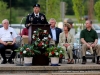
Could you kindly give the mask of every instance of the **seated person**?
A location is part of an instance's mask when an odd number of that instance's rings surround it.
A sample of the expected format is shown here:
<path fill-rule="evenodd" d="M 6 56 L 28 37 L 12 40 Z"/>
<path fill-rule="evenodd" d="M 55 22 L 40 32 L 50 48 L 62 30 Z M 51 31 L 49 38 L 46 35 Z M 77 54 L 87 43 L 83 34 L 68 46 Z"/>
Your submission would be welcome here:
<path fill-rule="evenodd" d="M 21 42 L 22 45 L 27 44 L 28 44 L 28 28 L 30 27 L 27 27 L 22 30 L 22 35 L 21 33 L 22 37 L 22 44 Z"/>
<path fill-rule="evenodd" d="M 14 61 L 13 63 L 12 58 L 14 58 L 16 54 L 16 53 L 17 52 L 13 51 L 19 47 L 14 43 L 16 43 L 16 39 L 17 35 L 13 28 L 9 27 L 9 21 L 6 19 L 5 18 L 2 22 L 3 27 L 0 28 L 0 33 L 1 31 L 0 36 L 0 49 L 1 55 L 3 59 L 4 60 L 0 63 L 2 64 L 6 64 L 7 62 L 6 56 L 5 55 L 5 51 L 6 49 L 10 49 L 13 50 L 12 54 L 11 55 L 8 60 L 8 61 L 10 64 L 14 64 Z"/>
<path fill-rule="evenodd" d="M 80 36 L 80 37 L 82 44 L 82 57 L 83 55 L 82 60 L 82 64 L 86 64 L 86 59 L 85 54 L 86 56 L 86 50 L 89 49 L 91 50 L 91 48 L 94 50 L 96 50 L 97 56 L 97 64 L 100 64 L 99 60 L 100 54 L 100 45 L 97 45 L 98 39 L 98 37 L 96 31 L 92 29 L 92 21 L 88 20 L 86 22 L 86 29 L 82 30 Z"/>
<path fill-rule="evenodd" d="M 50 35 L 52 39 L 55 43 L 55 45 L 57 45 L 59 41 L 59 36 L 62 31 L 60 28 L 56 27 L 56 20 L 53 18 L 52 17 L 49 21 L 50 27 Z"/>
<path fill-rule="evenodd" d="M 74 36 L 75 34 L 75 28 L 73 26 L 73 21 L 70 19 L 66 20 L 68 19 L 64 19 L 64 23 L 63 21 L 64 24 L 69 23 L 70 24 L 70 28 L 71 28 L 69 32 Z"/>
<path fill-rule="evenodd" d="M 59 36 L 62 31 L 60 28 L 56 27 L 56 20 L 53 18 L 52 17 L 49 21 L 50 27 L 50 35 L 52 39 L 51 40 L 50 45 L 52 42 L 52 45 L 58 45 L 59 41 Z M 62 59 L 59 59 L 59 63 L 63 62 L 62 61 Z"/>
<path fill-rule="evenodd" d="M 64 49 L 65 53 L 65 59 L 67 59 L 69 61 L 66 63 L 70 64 L 74 64 L 73 55 L 73 50 L 72 52 L 73 47 L 72 43 L 73 45 L 73 39 L 74 41 L 73 35 L 69 33 L 70 29 L 70 26 L 67 22 L 65 25 L 64 23 L 63 31 L 64 32 L 60 33 L 59 40 L 59 46 L 60 46 Z"/>
<path fill-rule="evenodd" d="M 28 38 L 28 27 L 24 28 L 22 31 L 22 35 L 21 33 L 22 37 L 23 38 Z"/>

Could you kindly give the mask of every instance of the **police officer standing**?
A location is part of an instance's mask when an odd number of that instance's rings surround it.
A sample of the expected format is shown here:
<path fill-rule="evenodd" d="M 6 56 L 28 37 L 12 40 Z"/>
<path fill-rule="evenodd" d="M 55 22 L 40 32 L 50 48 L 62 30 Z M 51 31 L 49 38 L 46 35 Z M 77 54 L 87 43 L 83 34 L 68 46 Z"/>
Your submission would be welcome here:
<path fill-rule="evenodd" d="M 28 15 L 25 23 L 25 26 L 28 27 L 32 24 L 48 24 L 48 23 L 44 14 L 40 13 L 40 5 L 39 4 L 35 4 L 33 7 L 33 13 Z"/>

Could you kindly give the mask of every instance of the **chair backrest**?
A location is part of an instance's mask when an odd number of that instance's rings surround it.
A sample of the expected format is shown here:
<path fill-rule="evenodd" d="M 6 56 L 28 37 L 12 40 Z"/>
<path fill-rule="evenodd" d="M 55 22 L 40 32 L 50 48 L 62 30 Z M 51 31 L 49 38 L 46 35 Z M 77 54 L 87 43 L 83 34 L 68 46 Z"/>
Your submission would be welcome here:
<path fill-rule="evenodd" d="M 73 28 L 71 28 L 70 32 L 74 37 L 75 35 L 75 29 Z"/>
<path fill-rule="evenodd" d="M 50 41 L 50 45 L 55 45 L 55 42 L 52 38 Z"/>

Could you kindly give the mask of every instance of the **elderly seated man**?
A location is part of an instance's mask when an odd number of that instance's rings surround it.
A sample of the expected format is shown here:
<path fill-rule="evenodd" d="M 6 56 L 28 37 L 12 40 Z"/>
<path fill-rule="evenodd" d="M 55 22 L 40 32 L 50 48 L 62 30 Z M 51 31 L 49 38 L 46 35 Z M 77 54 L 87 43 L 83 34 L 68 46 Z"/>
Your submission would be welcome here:
<path fill-rule="evenodd" d="M 0 29 L 0 33 L 1 31 L 0 36 L 0 49 L 1 55 L 3 58 L 3 62 L 2 60 L 1 64 L 6 64 L 7 62 L 6 56 L 5 55 L 5 51 L 6 49 L 10 49 L 13 50 L 12 54 L 11 55 L 8 60 L 8 63 L 13 64 L 15 63 L 12 61 L 12 58 L 14 58 L 16 54 L 16 52 L 14 50 L 18 48 L 19 47 L 15 44 L 17 35 L 13 28 L 9 27 L 9 21 L 6 19 L 5 18 L 2 22 L 3 27 L 1 28 Z"/>
<path fill-rule="evenodd" d="M 96 32 L 93 28 L 92 30 L 92 21 L 88 20 L 86 22 L 86 29 L 82 30 L 80 36 L 80 37 L 82 44 L 82 57 L 83 55 L 82 60 L 82 64 L 86 64 L 86 56 L 85 58 L 86 50 L 89 49 L 91 50 L 92 53 L 92 49 L 93 50 L 96 50 L 97 56 L 97 64 L 100 64 L 99 60 L 100 54 L 100 45 L 97 45 L 98 39 L 98 37 Z"/>

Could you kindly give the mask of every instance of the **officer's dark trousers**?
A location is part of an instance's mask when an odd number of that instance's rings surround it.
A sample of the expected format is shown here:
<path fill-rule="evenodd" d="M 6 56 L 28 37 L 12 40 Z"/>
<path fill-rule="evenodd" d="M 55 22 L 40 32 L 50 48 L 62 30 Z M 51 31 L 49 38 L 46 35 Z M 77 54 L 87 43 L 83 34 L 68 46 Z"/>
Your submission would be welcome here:
<path fill-rule="evenodd" d="M 15 44 L 6 46 L 0 43 L 0 52 L 3 59 L 4 60 L 6 61 L 5 50 L 7 49 L 11 49 L 13 51 L 11 55 L 9 58 L 9 60 L 12 60 L 12 58 L 15 58 L 16 52 L 14 50 L 18 48 L 19 47 Z"/>

